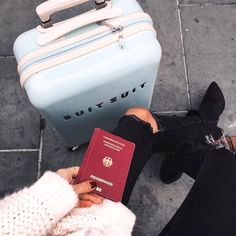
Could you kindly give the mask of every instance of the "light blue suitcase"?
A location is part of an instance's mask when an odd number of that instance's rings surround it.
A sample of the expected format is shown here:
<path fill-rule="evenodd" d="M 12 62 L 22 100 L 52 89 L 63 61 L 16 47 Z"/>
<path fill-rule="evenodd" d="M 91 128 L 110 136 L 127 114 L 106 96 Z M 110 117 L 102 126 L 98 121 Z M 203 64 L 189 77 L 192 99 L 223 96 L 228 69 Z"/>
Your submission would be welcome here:
<path fill-rule="evenodd" d="M 113 129 L 124 112 L 130 107 L 141 106 L 149 108 L 155 84 L 161 56 L 161 48 L 156 38 L 156 33 L 153 27 L 151 18 L 144 12 L 135 0 L 114 0 L 110 1 L 96 0 L 96 8 L 92 10 L 59 23 L 52 24 L 50 18 L 53 13 L 85 2 L 90 0 L 48 0 L 39 6 L 36 10 L 43 24 L 22 34 L 16 40 L 14 46 L 14 53 L 18 63 L 18 70 L 22 87 L 26 90 L 29 99 L 32 104 L 57 132 L 66 146 L 71 147 L 78 146 L 89 141 L 94 128 L 99 127 L 109 131 Z"/>

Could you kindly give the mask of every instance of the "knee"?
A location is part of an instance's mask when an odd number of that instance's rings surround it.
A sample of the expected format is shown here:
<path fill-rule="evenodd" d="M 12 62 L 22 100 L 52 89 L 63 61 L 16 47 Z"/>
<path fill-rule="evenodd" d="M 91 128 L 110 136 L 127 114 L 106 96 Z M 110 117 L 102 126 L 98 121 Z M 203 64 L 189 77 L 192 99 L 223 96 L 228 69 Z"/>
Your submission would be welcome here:
<path fill-rule="evenodd" d="M 148 109 L 141 107 L 136 107 L 128 109 L 126 113 L 124 114 L 129 115 L 134 115 L 138 117 L 140 119 L 146 122 L 148 122 L 149 115 L 150 113 Z"/>
<path fill-rule="evenodd" d="M 133 107 L 135 108 L 131 108 L 126 111 L 125 115 L 133 115 L 137 116 L 137 117 L 145 122 L 149 123 L 151 126 L 153 130 L 153 133 L 156 133 L 158 130 L 157 124 L 155 120 L 149 110 L 145 108 L 141 107 Z"/>

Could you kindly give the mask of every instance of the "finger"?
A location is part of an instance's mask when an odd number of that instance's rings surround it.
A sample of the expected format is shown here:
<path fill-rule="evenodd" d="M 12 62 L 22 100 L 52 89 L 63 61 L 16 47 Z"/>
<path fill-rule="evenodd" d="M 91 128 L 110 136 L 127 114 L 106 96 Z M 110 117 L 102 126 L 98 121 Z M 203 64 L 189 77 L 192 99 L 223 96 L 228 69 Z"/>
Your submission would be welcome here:
<path fill-rule="evenodd" d="M 89 193 L 89 194 L 94 196 L 98 198 L 102 201 L 104 200 L 104 197 L 101 196 L 94 193 Z"/>
<path fill-rule="evenodd" d="M 92 202 L 87 200 L 80 200 L 77 205 L 76 207 L 78 208 L 82 208 L 91 207 L 92 206 Z"/>
<path fill-rule="evenodd" d="M 81 200 L 85 200 L 88 201 L 86 200 L 90 201 L 95 204 L 101 204 L 102 203 L 102 199 L 98 197 L 91 194 L 84 194 L 80 195 L 80 197 Z"/>
<path fill-rule="evenodd" d="M 60 176 L 64 178 L 71 184 L 75 183 L 74 182 L 74 178 L 75 179 L 78 173 L 79 169 L 79 167 L 77 166 L 73 166 L 75 167 L 64 168 L 66 169 L 61 169 L 57 170 L 57 172 L 56 173 L 60 175 Z"/>
<path fill-rule="evenodd" d="M 74 191 L 78 194 L 88 193 L 95 189 L 96 187 L 96 182 L 94 181 L 87 181 L 80 183 L 73 186 Z"/>
<path fill-rule="evenodd" d="M 69 182 L 70 182 L 70 178 L 67 171 L 65 170 L 67 169 L 60 169 L 56 171 L 57 174 L 61 176 L 61 177 L 65 179 Z"/>
<path fill-rule="evenodd" d="M 76 177 L 79 171 L 80 167 L 78 166 L 74 166 L 69 168 L 68 168 L 72 177 Z"/>
<path fill-rule="evenodd" d="M 71 185 L 75 184 L 76 177 L 79 171 L 79 167 L 75 166 L 74 167 L 70 167 L 66 169 L 65 170 L 67 174 L 67 179 Z"/>

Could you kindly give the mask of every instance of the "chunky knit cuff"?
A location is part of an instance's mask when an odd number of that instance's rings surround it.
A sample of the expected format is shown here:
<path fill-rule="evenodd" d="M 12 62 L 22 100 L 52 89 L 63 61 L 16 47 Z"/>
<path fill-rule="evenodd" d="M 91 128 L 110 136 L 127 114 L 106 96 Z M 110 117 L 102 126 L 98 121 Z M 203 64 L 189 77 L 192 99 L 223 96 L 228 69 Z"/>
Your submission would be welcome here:
<path fill-rule="evenodd" d="M 98 213 L 102 212 L 103 217 L 104 217 L 109 224 L 107 224 L 112 226 L 110 230 L 111 233 L 107 235 L 120 235 L 125 236 L 132 235 L 133 228 L 136 220 L 136 217 L 131 210 L 130 210 L 120 202 L 115 202 L 108 200 L 104 200 L 102 207 L 102 210 Z"/>
<path fill-rule="evenodd" d="M 101 235 L 106 236 L 131 236 L 132 232 L 135 222 L 136 218 L 134 214 L 126 207 L 122 204 L 113 202 L 109 200 L 105 199 L 102 204 L 97 205 L 93 205 L 88 208 L 75 208 L 65 217 L 57 224 L 53 231 L 53 236 L 64 236 L 69 234 L 73 235 L 77 235 L 75 232 L 80 232 L 81 234 L 78 233 L 78 235 L 95 236 Z"/>
<path fill-rule="evenodd" d="M 50 221 L 55 223 L 67 214 L 76 204 L 78 200 L 77 196 L 72 187 L 68 182 L 57 174 L 52 172 L 47 171 L 31 188 L 32 192 L 31 193 L 35 195 L 35 197 L 39 200 L 41 205 L 44 210 L 50 217 Z"/>
<path fill-rule="evenodd" d="M 47 172 L 32 186 L 24 189 L 18 192 L 6 197 L 0 201 L 0 236 L 11 235 L 23 236 L 28 235 L 34 236 L 43 235 L 47 235 L 51 233 L 52 229 L 60 219 L 64 217 L 75 205 L 77 202 L 77 196 L 72 187 L 63 178 L 56 174 L 51 172 Z"/>

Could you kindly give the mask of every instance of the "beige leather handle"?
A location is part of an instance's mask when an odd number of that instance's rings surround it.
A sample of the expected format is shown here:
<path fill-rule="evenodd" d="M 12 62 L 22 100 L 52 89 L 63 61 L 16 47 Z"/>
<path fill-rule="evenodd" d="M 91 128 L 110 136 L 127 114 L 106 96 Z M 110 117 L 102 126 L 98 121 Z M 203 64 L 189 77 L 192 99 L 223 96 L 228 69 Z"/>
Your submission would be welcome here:
<path fill-rule="evenodd" d="M 71 19 L 66 21 L 66 22 L 54 27 L 48 32 L 44 34 L 41 35 L 37 40 L 37 44 L 41 45 L 42 46 L 47 44 L 65 35 L 70 32 L 74 31 L 74 30 L 90 24 L 104 20 L 110 19 L 121 16 L 123 14 L 123 10 L 119 8 L 109 8 L 112 6 L 109 4 L 104 8 L 100 10 L 88 12 L 88 13 L 80 15 Z"/>
<path fill-rule="evenodd" d="M 50 20 L 52 14 L 56 13 L 56 12 L 76 6 L 84 3 L 89 1 L 91 0 L 49 0 L 39 5 L 36 9 L 36 11 L 38 15 L 42 22 L 46 22 Z"/>

